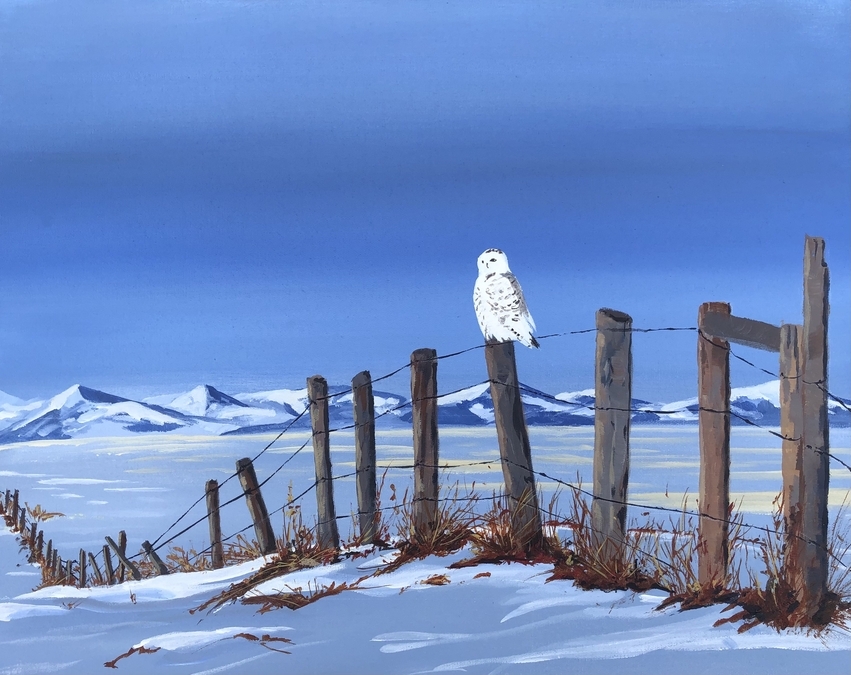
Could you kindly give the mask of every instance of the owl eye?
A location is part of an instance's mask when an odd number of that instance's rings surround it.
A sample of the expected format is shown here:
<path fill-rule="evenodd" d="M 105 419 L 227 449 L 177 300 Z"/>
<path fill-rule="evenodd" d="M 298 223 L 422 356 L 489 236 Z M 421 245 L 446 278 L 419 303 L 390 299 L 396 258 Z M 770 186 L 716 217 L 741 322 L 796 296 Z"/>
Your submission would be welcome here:
<path fill-rule="evenodd" d="M 495 258 L 491 258 L 490 261 L 491 262 L 496 262 L 496 259 Z"/>

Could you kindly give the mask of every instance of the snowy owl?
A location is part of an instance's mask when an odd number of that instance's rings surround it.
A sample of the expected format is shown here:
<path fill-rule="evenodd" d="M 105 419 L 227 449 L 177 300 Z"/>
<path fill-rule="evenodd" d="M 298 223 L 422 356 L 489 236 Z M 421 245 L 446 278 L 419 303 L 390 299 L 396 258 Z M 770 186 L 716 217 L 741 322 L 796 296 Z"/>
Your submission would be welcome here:
<path fill-rule="evenodd" d="M 505 342 L 515 340 L 528 347 L 538 348 L 539 344 L 533 335 L 535 323 L 528 309 L 519 283 L 509 268 L 507 257 L 500 249 L 487 249 L 478 257 L 478 277 L 475 284 L 473 297 L 475 310 L 480 327 L 486 340 L 493 339 L 499 342 Z"/>

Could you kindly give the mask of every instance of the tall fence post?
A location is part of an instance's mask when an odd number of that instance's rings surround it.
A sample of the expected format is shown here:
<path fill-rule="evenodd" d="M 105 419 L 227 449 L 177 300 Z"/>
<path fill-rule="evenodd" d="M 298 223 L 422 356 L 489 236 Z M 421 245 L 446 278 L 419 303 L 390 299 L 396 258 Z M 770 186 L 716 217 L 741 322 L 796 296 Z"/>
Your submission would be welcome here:
<path fill-rule="evenodd" d="M 236 462 L 236 471 L 246 499 L 247 506 L 253 522 L 258 543 L 263 556 L 276 552 L 276 541 L 267 508 L 261 492 L 251 458 L 242 458 Z"/>
<path fill-rule="evenodd" d="M 531 450 L 519 386 L 513 342 L 498 342 L 491 340 L 485 345 L 485 355 L 494 410 L 495 422 L 505 484 L 511 505 L 511 525 L 514 544 L 520 549 L 530 553 L 540 548 L 544 541 L 535 480 L 532 465 Z"/>
<path fill-rule="evenodd" d="M 319 546 L 324 549 L 339 549 L 339 538 L 333 494 L 332 464 L 330 455 L 329 414 L 327 381 L 323 377 L 316 375 L 307 379 L 307 389 L 309 401 L 315 469 L 318 525 L 317 529 Z"/>
<path fill-rule="evenodd" d="M 726 580 L 729 556 L 729 524 L 730 420 L 730 392 L 729 343 L 724 339 L 713 337 L 704 331 L 704 316 L 709 312 L 730 314 L 730 304 L 721 302 L 708 302 L 700 306 L 698 318 L 698 385 L 700 465 L 699 490 L 699 545 L 698 581 L 703 586 L 723 584 Z"/>
<path fill-rule="evenodd" d="M 781 330 L 779 365 L 780 377 L 780 430 L 783 437 L 781 466 L 782 470 L 782 493 L 786 554 L 784 558 L 787 573 L 794 588 L 799 589 L 802 583 L 802 572 L 798 565 L 800 554 L 798 550 L 801 539 L 801 474 L 803 455 L 803 420 L 802 346 L 803 330 L 801 326 L 793 324 L 783 324 Z"/>
<path fill-rule="evenodd" d="M 360 540 L 365 543 L 372 543 L 377 535 L 376 528 L 376 455 L 374 405 L 371 377 L 369 371 L 361 371 L 352 380 L 353 402 L 353 412 L 355 427 L 356 484 L 358 507 Z"/>
<path fill-rule="evenodd" d="M 610 565 L 621 565 L 625 563 L 626 507 L 629 472 L 629 444 L 632 391 L 632 355 L 631 350 L 632 318 L 625 313 L 603 308 L 596 313 L 595 413 L 595 436 L 593 466 L 592 534 L 599 559 Z"/>
<path fill-rule="evenodd" d="M 411 380 L 414 468 L 413 523 L 416 535 L 427 539 L 435 529 L 438 510 L 438 471 L 439 451 L 437 393 L 437 353 L 435 349 L 423 348 L 413 352 L 411 356 Z"/>
<path fill-rule="evenodd" d="M 827 592 L 828 567 L 827 544 L 829 472 L 829 435 L 827 411 L 827 377 L 828 349 L 827 345 L 829 272 L 824 256 L 825 248 L 824 239 L 807 236 L 805 240 L 804 271 L 803 335 L 802 347 L 803 363 L 803 445 L 801 469 L 801 537 L 798 564 L 803 576 L 803 586 L 799 590 L 798 598 L 810 618 L 819 611 Z"/>
<path fill-rule="evenodd" d="M 207 481 L 205 488 L 209 530 L 211 545 L 211 559 L 213 569 L 221 569 L 224 565 L 220 510 L 219 489 L 218 480 L 212 479 Z"/>

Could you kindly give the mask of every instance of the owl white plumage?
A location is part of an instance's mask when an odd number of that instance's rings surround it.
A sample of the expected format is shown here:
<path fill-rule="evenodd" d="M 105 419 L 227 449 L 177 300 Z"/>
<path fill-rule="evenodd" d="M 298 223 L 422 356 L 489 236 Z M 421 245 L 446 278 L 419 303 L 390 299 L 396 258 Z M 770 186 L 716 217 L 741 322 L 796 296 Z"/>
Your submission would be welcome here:
<path fill-rule="evenodd" d="M 517 341 L 530 348 L 538 348 L 539 344 L 533 335 L 536 328 L 535 323 L 527 307 L 520 284 L 510 269 L 506 254 L 498 249 L 487 249 L 478 257 L 478 276 L 475 284 L 473 297 L 475 310 L 479 325 L 486 340 L 495 340 L 500 342 Z"/>

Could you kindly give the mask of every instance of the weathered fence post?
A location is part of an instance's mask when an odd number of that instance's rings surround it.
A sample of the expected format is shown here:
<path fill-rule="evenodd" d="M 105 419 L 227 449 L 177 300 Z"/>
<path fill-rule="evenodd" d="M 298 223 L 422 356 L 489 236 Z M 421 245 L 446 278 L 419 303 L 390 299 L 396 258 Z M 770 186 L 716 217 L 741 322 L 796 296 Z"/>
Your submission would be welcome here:
<path fill-rule="evenodd" d="M 89 564 L 92 569 L 93 574 L 96 582 L 100 585 L 104 585 L 104 579 L 98 566 L 94 556 L 92 553 L 88 553 L 88 558 Z"/>
<path fill-rule="evenodd" d="M 488 341 L 485 347 L 485 355 L 494 409 L 495 422 L 505 484 L 510 502 L 512 535 L 515 546 L 529 553 L 539 549 L 544 541 L 529 440 L 516 367 L 514 342 Z"/>
<path fill-rule="evenodd" d="M 80 549 L 79 554 L 78 566 L 79 570 L 78 577 L 78 587 L 83 588 L 87 585 L 87 571 L 86 567 L 87 563 L 86 552 L 82 549 Z"/>
<path fill-rule="evenodd" d="M 255 532 L 261 552 L 266 555 L 276 552 L 276 542 L 268 511 L 261 493 L 251 458 L 242 458 L 236 462 L 236 471 L 245 496 L 248 509 L 254 524 Z"/>
<path fill-rule="evenodd" d="M 25 507 L 20 507 L 20 511 L 18 519 L 17 530 L 23 534 L 25 538 L 26 535 L 26 518 L 27 512 Z"/>
<path fill-rule="evenodd" d="M 333 494 L 333 483 L 330 450 L 328 396 L 327 382 L 323 377 L 316 375 L 307 379 L 307 388 L 309 401 L 315 471 L 317 507 L 317 537 L 320 547 L 324 549 L 339 549 L 339 538 Z"/>
<path fill-rule="evenodd" d="M 11 518 L 12 524 L 13 531 L 17 523 L 18 514 L 19 510 L 19 490 L 16 489 L 13 494 L 11 503 L 10 507 L 7 511 L 7 513 Z"/>
<path fill-rule="evenodd" d="M 108 545 L 104 545 L 103 548 L 104 568 L 105 572 L 106 582 L 110 585 L 114 584 L 116 580 L 109 547 Z"/>
<path fill-rule="evenodd" d="M 703 586 L 723 584 L 726 579 L 729 556 L 728 542 L 730 449 L 730 394 L 729 343 L 704 331 L 704 316 L 710 312 L 730 315 L 730 304 L 720 302 L 708 302 L 700 306 L 698 318 L 698 386 L 700 464 L 699 491 L 699 548 L 698 581 Z"/>
<path fill-rule="evenodd" d="M 603 308 L 596 313 L 595 411 L 595 437 L 593 466 L 592 535 L 600 560 L 610 565 L 619 566 L 625 564 L 627 558 L 625 549 L 627 498 L 629 470 L 629 443 L 632 391 L 632 356 L 631 352 L 632 318 L 625 313 Z"/>
<path fill-rule="evenodd" d="M 798 597 L 809 617 L 813 617 L 821 606 L 827 592 L 828 565 L 827 546 L 829 470 L 829 433 L 827 411 L 827 376 L 828 348 L 827 344 L 829 272 L 824 256 L 825 248 L 823 239 L 806 236 L 805 242 L 804 273 L 803 334 L 802 346 L 803 366 L 803 442 L 801 472 L 801 537 L 798 564 L 803 576 L 803 585 L 799 592 Z"/>
<path fill-rule="evenodd" d="M 119 583 L 123 583 L 125 580 L 125 567 L 122 562 L 124 557 L 126 557 L 127 537 L 125 530 L 121 530 L 118 534 L 118 548 L 120 552 L 118 571 L 118 577 Z"/>
<path fill-rule="evenodd" d="M 803 412 L 801 354 L 802 327 L 794 324 L 783 324 L 781 328 L 781 338 L 779 364 L 780 378 L 780 429 L 782 437 L 782 492 L 783 514 L 785 523 L 786 549 L 785 563 L 796 588 L 800 586 L 801 572 L 797 567 L 798 557 L 797 550 L 801 535 L 800 530 L 800 508 L 801 468 L 803 444 Z"/>
<path fill-rule="evenodd" d="M 439 450 L 437 393 L 437 353 L 435 349 L 423 348 L 414 351 L 411 356 L 411 383 L 414 471 L 413 522 L 416 537 L 426 539 L 430 538 L 437 526 L 438 504 L 438 472 Z"/>
<path fill-rule="evenodd" d="M 158 575 L 169 575 L 169 568 L 164 563 L 148 540 L 144 540 L 142 544 L 143 549 L 153 564 L 156 570 Z"/>
<path fill-rule="evenodd" d="M 356 489 L 357 493 L 360 540 L 365 543 L 372 543 L 377 535 L 376 528 L 376 455 L 374 405 L 371 377 L 369 371 L 363 371 L 352 378 L 353 407 L 355 430 Z"/>
<path fill-rule="evenodd" d="M 117 545 L 111 537 L 107 536 L 105 538 L 109 547 L 113 550 L 123 566 L 135 580 L 141 580 L 141 575 L 137 567 L 132 563 L 118 544 Z"/>
<path fill-rule="evenodd" d="M 220 510 L 219 489 L 218 480 L 212 479 L 207 481 L 205 488 L 209 530 L 211 545 L 211 559 L 213 569 L 219 569 L 224 566 Z"/>
<path fill-rule="evenodd" d="M 44 566 L 48 567 L 52 564 L 53 552 L 52 539 L 49 539 L 47 543 Z"/>
<path fill-rule="evenodd" d="M 65 561 L 64 584 L 73 584 L 74 580 L 73 571 L 73 562 L 70 558 L 69 560 Z"/>

